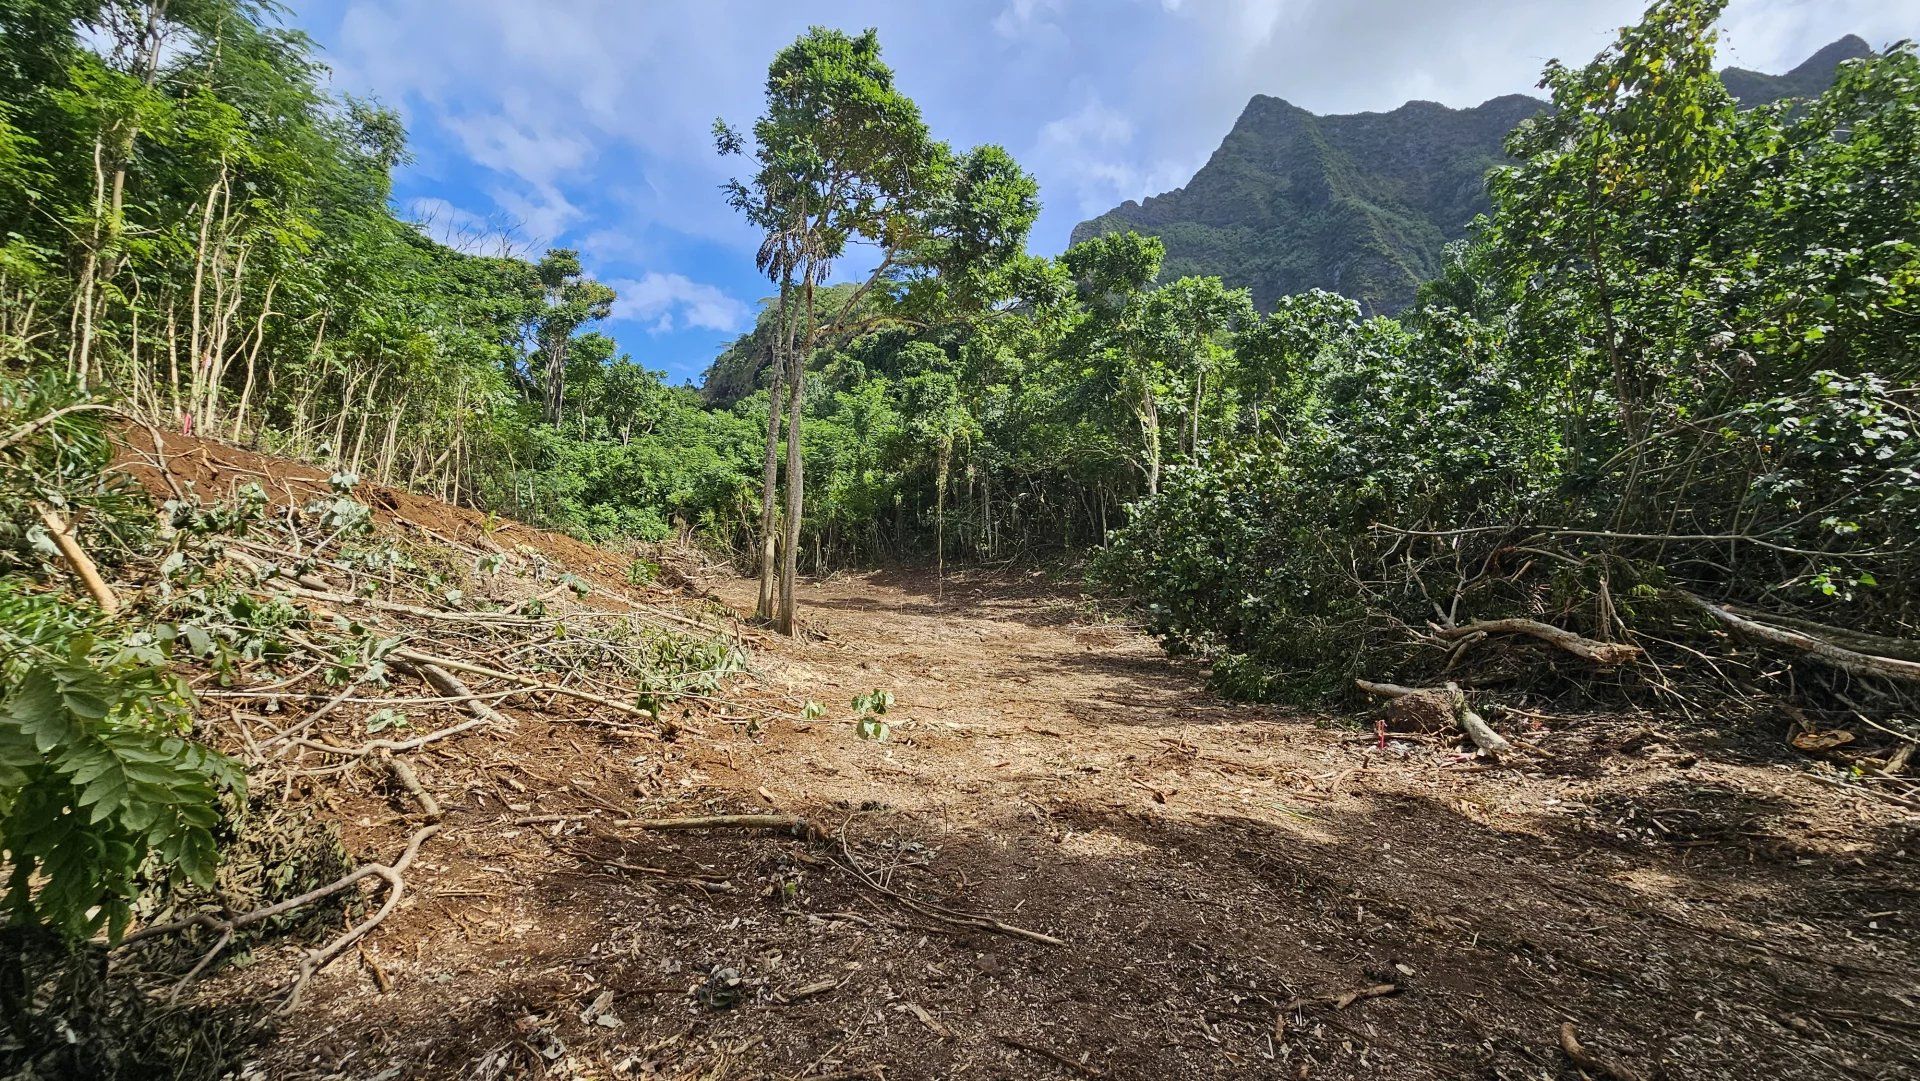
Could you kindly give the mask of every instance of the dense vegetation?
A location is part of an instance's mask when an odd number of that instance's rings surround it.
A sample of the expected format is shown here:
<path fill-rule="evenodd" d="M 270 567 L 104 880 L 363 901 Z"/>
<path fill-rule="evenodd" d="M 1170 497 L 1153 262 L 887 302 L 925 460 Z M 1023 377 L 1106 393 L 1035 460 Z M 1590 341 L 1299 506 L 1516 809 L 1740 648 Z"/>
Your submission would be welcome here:
<path fill-rule="evenodd" d="M 432 242 L 389 208 L 390 171 L 405 158 L 405 135 L 395 115 L 367 102 L 327 97 L 309 43 L 242 0 L 166 5 L 97 0 L 18 0 L 0 8 L 0 201 L 8 227 L 0 254 L 0 363 L 57 367 L 168 428 L 236 439 L 591 535 L 665 537 L 675 518 L 716 529 L 750 497 L 744 479 L 756 425 L 749 419 L 701 411 L 696 397 L 621 355 L 612 340 L 587 332 L 613 300 L 611 289 L 582 277 L 577 256 L 562 249 L 535 261 L 461 254 Z"/>
<path fill-rule="evenodd" d="M 1142 503 L 1101 562 L 1108 581 L 1145 599 L 1168 642 L 1213 658 L 1224 681 L 1250 693 L 1298 693 L 1303 673 L 1342 677 L 1479 656 L 1484 639 L 1541 628 L 1475 621 L 1529 619 L 1634 648 L 1599 655 L 1634 661 L 1606 680 L 1662 696 L 1669 707 L 1690 709 L 1695 678 L 1807 695 L 1813 708 L 1830 705 L 1813 687 L 1878 675 L 1913 681 L 1914 583 L 1920 444 L 1911 438 L 1920 356 L 1911 306 L 1920 271 L 1920 187 L 1912 168 L 1920 137 L 1920 65 L 1910 44 L 1843 65 L 1833 86 L 1811 102 L 1740 110 L 1711 67 L 1715 3 L 1664 2 L 1587 68 L 1549 68 L 1554 111 L 1518 127 L 1507 146 L 1519 164 L 1492 177 L 1493 213 L 1403 321 L 1360 321 L 1352 305 L 1322 296 L 1325 311 L 1285 330 L 1286 301 L 1263 329 L 1286 342 L 1281 403 L 1265 415 L 1241 409 L 1238 433 L 1176 469 L 1161 494 Z M 1698 650 L 1702 632 L 1715 625 L 1823 662 L 1814 672 Z M 1540 681 L 1552 670 L 1494 658 L 1486 680 Z M 1852 709 L 1878 699 L 1856 686 Z"/>
<path fill-rule="evenodd" d="M 1160 237 L 1167 247 L 1167 275 L 1215 274 L 1231 285 L 1248 288 L 1262 310 L 1280 296 L 1318 288 L 1356 299 L 1366 314 L 1394 315 L 1414 303 L 1420 285 L 1439 274 L 1446 245 L 1466 238 L 1475 219 L 1490 210 L 1484 178 L 1490 169 L 1510 162 L 1501 145 L 1511 128 L 1548 107 L 1533 96 L 1507 95 L 1464 110 L 1416 101 L 1386 112 L 1320 117 L 1278 98 L 1255 96 L 1205 166 L 1182 188 L 1123 205 L 1075 227 L 1074 241 L 1117 231 L 1137 231 Z M 1735 68 L 1722 75 L 1737 98 L 1750 105 L 1792 97 L 1812 97 L 1827 88 L 1841 62 L 1871 55 L 1865 42 L 1850 36 L 1827 46 L 1791 72 L 1776 76 Z"/>
<path fill-rule="evenodd" d="M 1379 306 L 1416 278 L 1433 278 L 1397 321 L 1329 291 L 1260 295 L 1173 267 L 1161 239 L 1127 231 L 1088 237 L 1051 260 L 1022 253 L 1038 200 L 1034 182 L 997 146 L 958 152 L 936 139 L 894 82 L 874 36 L 815 29 L 773 59 L 764 114 L 747 133 L 717 125 L 719 148 L 746 163 L 730 201 L 764 237 L 758 258 L 773 294 L 755 327 L 715 362 L 704 394 L 668 385 L 592 328 L 615 298 L 564 249 L 535 261 L 459 254 L 427 240 L 387 205 L 405 137 L 392 113 L 322 93 L 309 45 L 243 1 L 0 0 L 0 510 L 0 788 L 13 917 L 82 936 L 124 921 L 134 870 L 148 857 L 205 880 L 215 791 L 240 787 L 224 760 L 185 740 L 189 702 L 168 677 L 177 642 L 198 657 L 218 650 L 177 620 L 134 625 L 94 599 L 56 593 L 64 541 L 112 558 L 163 559 L 205 516 L 183 503 L 160 537 L 105 479 L 108 402 L 132 419 L 328 463 L 343 493 L 365 476 L 604 540 L 696 536 L 762 571 L 761 616 L 792 629 L 801 571 L 890 558 L 1005 560 L 1036 550 L 1095 549 L 1095 578 L 1140 606 L 1168 647 L 1206 659 L 1222 688 L 1255 698 L 1324 696 L 1356 676 L 1436 677 L 1618 692 L 1691 711 L 1710 693 L 1767 690 L 1806 706 L 1888 713 L 1918 672 L 1920 443 L 1910 438 L 1920 377 L 1920 60 L 1910 44 L 1843 64 L 1816 98 L 1743 109 L 1712 66 L 1717 0 L 1663 0 L 1591 65 L 1548 69 L 1552 109 L 1514 127 L 1470 241 L 1439 248 L 1456 224 L 1394 223 L 1418 260 L 1355 247 L 1343 225 L 1284 258 L 1357 260 Z M 1484 154 L 1442 171 L 1454 214 L 1477 204 Z M 831 283 L 853 244 L 873 251 L 863 280 Z M 1419 116 L 1405 112 L 1366 138 L 1400 145 Z M 1718 633 L 1730 628 L 1796 662 L 1769 663 Z M 1473 121 L 1505 124 L 1535 110 L 1522 101 Z M 1544 652 L 1516 665 L 1515 634 Z"/>

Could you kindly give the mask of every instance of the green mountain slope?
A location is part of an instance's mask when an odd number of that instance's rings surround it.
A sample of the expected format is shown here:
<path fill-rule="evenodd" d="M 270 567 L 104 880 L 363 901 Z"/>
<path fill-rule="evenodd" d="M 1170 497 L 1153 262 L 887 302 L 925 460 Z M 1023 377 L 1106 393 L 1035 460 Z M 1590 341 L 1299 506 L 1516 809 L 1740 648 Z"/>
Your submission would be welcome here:
<path fill-rule="evenodd" d="M 1828 88 L 1839 65 L 1846 61 L 1871 56 L 1873 51 L 1866 41 L 1855 35 L 1847 35 L 1823 48 L 1793 70 L 1783 75 L 1772 75 L 1741 68 L 1727 68 L 1721 72 L 1722 81 L 1736 98 L 1748 105 L 1760 104 L 1785 98 L 1807 98 L 1815 96 Z"/>
<path fill-rule="evenodd" d="M 1546 108 L 1545 102 L 1523 95 L 1502 96 L 1465 110 L 1417 100 L 1385 113 L 1319 116 L 1277 98 L 1256 95 L 1211 158 L 1185 187 L 1116 208 L 1073 229 L 1072 241 L 1129 229 L 1159 236 L 1167 243 L 1164 276 L 1219 275 L 1231 285 L 1248 287 L 1263 311 L 1279 296 L 1319 287 L 1358 299 L 1370 313 L 1391 314 L 1411 304 L 1420 283 L 1434 276 L 1445 244 L 1463 237 L 1471 221 L 1488 207 L 1484 182 L 1487 171 L 1506 160 L 1501 141 L 1516 124 Z M 1736 96 L 1746 103 L 1810 95 L 1826 87 L 1840 62 L 1871 53 L 1864 40 L 1850 36 L 1831 44 L 1785 76 L 1730 69 L 1723 76 Z"/>

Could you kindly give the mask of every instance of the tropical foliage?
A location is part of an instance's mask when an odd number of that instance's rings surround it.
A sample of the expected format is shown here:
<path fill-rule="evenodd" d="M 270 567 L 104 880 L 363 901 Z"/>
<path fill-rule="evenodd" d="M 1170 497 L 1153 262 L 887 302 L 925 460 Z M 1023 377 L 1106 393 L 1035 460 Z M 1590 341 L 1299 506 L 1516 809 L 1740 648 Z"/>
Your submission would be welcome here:
<path fill-rule="evenodd" d="M 1548 69 L 1554 111 L 1518 127 L 1507 147 L 1519 164 L 1494 174 L 1492 215 L 1400 324 L 1317 318 L 1312 334 L 1286 333 L 1290 392 L 1258 440 L 1224 442 L 1178 471 L 1162 497 L 1144 503 L 1101 564 L 1110 582 L 1145 598 L 1169 641 L 1220 659 L 1235 682 L 1273 689 L 1302 669 L 1356 676 L 1386 644 L 1451 644 L 1474 618 L 1526 617 L 1675 656 L 1713 618 L 1695 602 L 1854 646 L 1912 636 L 1920 446 L 1911 438 L 1920 368 L 1920 327 L 1909 314 L 1919 265 L 1920 185 L 1911 167 L 1920 144 L 1920 65 L 1910 44 L 1843 65 L 1833 86 L 1811 102 L 1740 110 L 1711 66 L 1716 2 L 1662 2 L 1588 67 Z"/>

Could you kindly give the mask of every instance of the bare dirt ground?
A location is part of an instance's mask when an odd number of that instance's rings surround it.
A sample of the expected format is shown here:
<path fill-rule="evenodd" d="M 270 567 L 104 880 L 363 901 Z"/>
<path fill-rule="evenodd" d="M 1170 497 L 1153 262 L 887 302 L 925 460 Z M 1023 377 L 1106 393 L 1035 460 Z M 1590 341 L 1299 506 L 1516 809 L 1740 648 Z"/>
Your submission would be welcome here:
<path fill-rule="evenodd" d="M 1041 573 L 933 576 L 911 571 L 834 578 L 802 588 L 807 637 L 794 642 L 738 626 L 755 666 L 723 693 L 673 709 L 661 727 L 610 724 L 567 698 L 502 702 L 510 721 L 412 752 L 411 767 L 447 813 L 406 874 L 405 899 L 362 947 L 325 969 L 263 1040 L 230 1021 L 271 1010 L 321 927 L 266 943 L 189 994 L 200 1054 L 241 1059 L 241 1078 L 696 1078 L 708 1081 L 951 1078 L 1906 1078 L 1920 1075 L 1920 937 L 1915 931 L 1920 816 L 1834 787 L 1772 730 L 1705 731 L 1660 717 L 1543 716 L 1513 735 L 1526 753 L 1499 767 L 1461 756 L 1453 733 L 1397 733 L 1382 744 L 1363 719 L 1230 704 L 1206 694 L 1200 674 Z M 663 584 L 635 586 L 628 557 L 395 490 L 366 492 L 382 525 L 425 546 L 521 545 L 595 581 L 597 603 L 671 605 L 709 620 L 751 608 L 751 583 L 669 563 Z M 422 820 L 381 771 L 363 768 L 290 781 L 274 795 L 300 816 L 334 824 L 355 860 L 392 860 Z M 135 468 L 156 495 L 257 481 L 289 505 L 326 490 L 324 472 L 204 441 L 178 440 L 163 475 Z M 806 817 L 812 839 L 772 831 L 644 832 L 645 817 L 769 811 Z M 886 741 L 859 739 L 849 700 L 874 689 L 895 695 Z M 1580 1068 L 1558 1045 L 1567 1023 L 1602 1064 Z"/>
<path fill-rule="evenodd" d="M 1916 820 L 1820 783 L 1768 733 L 1738 741 L 1665 729 L 1656 718 L 1544 719 L 1521 763 L 1496 769 L 1458 756 L 1449 737 L 1377 739 L 1353 722 L 1218 701 L 1138 633 L 1089 615 L 1076 592 L 1034 575 L 960 575 L 938 597 L 930 575 L 876 573 L 809 585 L 801 594 L 811 637 L 761 649 L 757 687 L 688 719 L 677 736 L 656 741 L 523 712 L 519 729 L 420 762 L 426 784 L 459 776 L 446 826 L 408 875 L 414 892 L 358 958 L 335 963 L 245 1071 L 251 1077 L 1124 1078 L 1573 1078 L 1585 1076 L 1557 1044 L 1563 1022 L 1621 1078 L 1909 1078 L 1920 1072 L 1920 939 L 1915 936 Z M 803 815 L 827 837 L 812 842 L 769 832 L 646 833 L 628 827 L 632 816 L 769 810 Z M 328 798 L 353 850 L 385 852 L 403 835 L 388 803 L 370 791 Z M 858 739 L 848 700 L 873 688 L 896 695 L 886 742 Z M 1060 940 L 1059 946 L 968 924 L 974 914 Z M 234 994 L 248 986 L 246 969 L 210 983 L 203 995 Z M 750 608 L 751 583 L 720 579 L 719 596 Z M 829 708 L 815 721 L 793 715 L 808 698 Z M 261 972 L 285 961 L 263 949 Z"/>

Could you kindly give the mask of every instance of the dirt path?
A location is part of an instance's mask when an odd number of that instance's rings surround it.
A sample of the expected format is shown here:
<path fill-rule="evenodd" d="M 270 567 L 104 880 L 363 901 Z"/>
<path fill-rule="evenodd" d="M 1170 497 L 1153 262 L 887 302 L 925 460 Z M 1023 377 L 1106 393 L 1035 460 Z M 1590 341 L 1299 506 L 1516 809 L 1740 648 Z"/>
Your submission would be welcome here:
<path fill-rule="evenodd" d="M 1370 732 L 1287 711 L 1225 704 L 1129 629 L 1084 618 L 1075 595 L 1034 578 L 958 577 L 938 600 L 928 578 L 878 574 L 815 584 L 802 597 L 817 638 L 764 656 L 762 702 L 821 701 L 828 715 L 803 723 L 729 706 L 674 744 L 582 743 L 566 730 L 516 753 L 554 787 L 502 798 L 518 809 L 577 817 L 520 829 L 496 810 L 451 824 L 451 844 L 424 857 L 422 895 L 376 949 L 385 994 L 363 972 L 330 972 L 310 1012 L 273 1052 L 285 1075 L 366 1077 L 403 1055 L 412 1075 L 753 1078 L 1578 1078 L 1555 1039 L 1563 1021 L 1625 1078 L 1914 1077 L 1920 1027 L 1914 830 L 1813 782 L 1803 762 L 1650 731 L 1647 719 L 1558 722 L 1529 736 L 1542 753 L 1519 768 L 1489 769 L 1458 757 L 1444 738 L 1376 745 Z M 952 911 L 978 913 L 1063 940 L 1057 947 L 940 920 L 858 883 L 834 842 L 812 845 L 768 834 L 645 834 L 623 828 L 619 810 L 640 800 L 649 813 L 775 809 L 808 815 L 892 892 Z M 897 696 L 886 742 L 857 739 L 847 703 L 872 688 Z M 1321 998 L 1392 986 L 1340 1009 Z M 724 582 L 721 596 L 750 606 L 747 583 Z"/>

